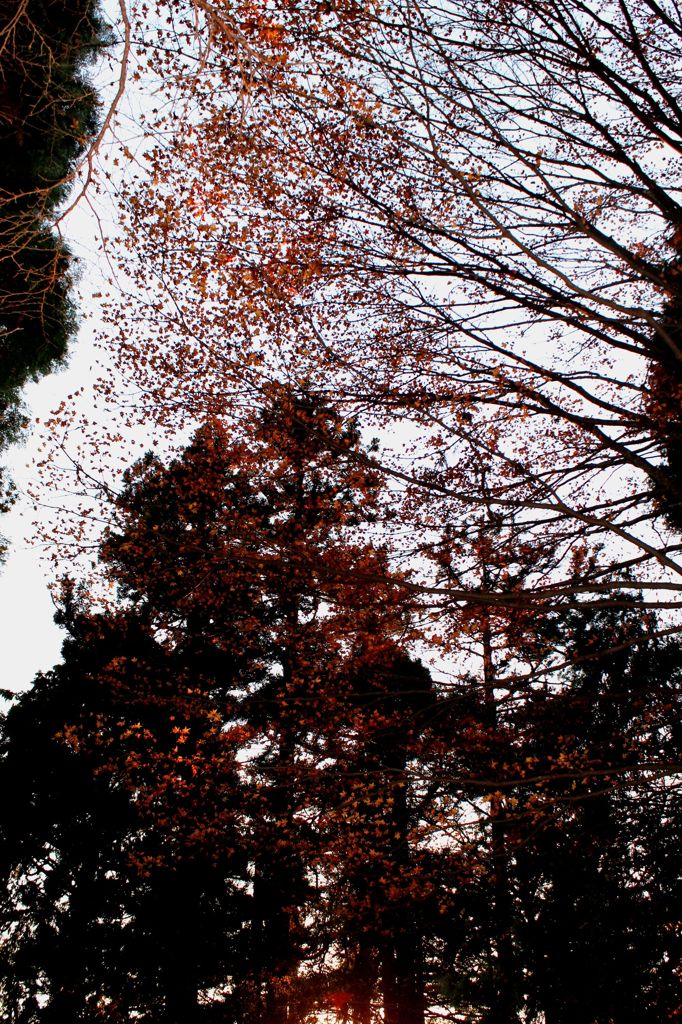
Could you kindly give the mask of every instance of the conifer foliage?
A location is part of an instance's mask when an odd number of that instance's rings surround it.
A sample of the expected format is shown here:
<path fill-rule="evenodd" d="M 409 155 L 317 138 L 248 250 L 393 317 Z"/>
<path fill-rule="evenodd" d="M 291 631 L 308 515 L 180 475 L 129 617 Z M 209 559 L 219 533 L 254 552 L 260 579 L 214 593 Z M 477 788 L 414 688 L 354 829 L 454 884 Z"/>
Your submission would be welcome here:
<path fill-rule="evenodd" d="M 25 383 L 49 372 L 63 361 L 76 324 L 71 288 L 72 255 L 53 226 L 55 212 L 70 190 L 69 174 L 95 132 L 98 119 L 98 99 L 86 76 L 87 63 L 108 38 L 96 3 L 91 0 L 21 0 L 4 4 L 0 13 L 0 450 L 15 438 L 21 426 L 20 393 Z"/>
<path fill-rule="evenodd" d="M 199 429 L 187 451 L 168 466 L 150 456 L 133 468 L 117 505 L 120 529 L 111 531 L 102 548 L 102 564 L 118 586 L 124 603 L 119 610 L 96 614 L 69 592 L 64 615 L 70 634 L 63 665 L 41 680 L 8 716 L 4 768 L 10 777 L 21 761 L 21 787 L 5 821 L 5 880 L 16 887 L 7 909 L 7 1003 L 15 1020 L 82 1019 L 101 1013 L 180 1023 L 202 1014 L 201 994 L 216 989 L 221 1007 L 239 1021 L 293 1020 L 290 1006 L 303 997 L 293 984 L 300 966 L 318 940 L 308 933 L 317 895 L 309 873 L 322 854 L 310 819 L 323 797 L 315 777 L 350 706 L 343 661 L 360 636 L 377 653 L 408 627 L 405 610 L 375 579 L 385 570 L 382 550 L 354 540 L 347 532 L 372 519 L 381 480 L 373 469 L 361 471 L 349 457 L 359 446 L 358 432 L 306 394 L 292 397 L 282 392 L 248 423 L 245 437 L 235 443 L 218 421 Z M 67 975 L 60 975 L 59 953 L 73 932 L 80 946 L 69 955 Z M 40 725 L 29 755 L 24 734 L 34 717 Z M 110 966 L 107 941 L 124 960 Z M 76 779 L 64 791 L 63 763 Z"/>
<path fill-rule="evenodd" d="M 328 2 L 161 0 L 130 13 L 141 37 L 138 76 L 155 75 L 157 103 L 141 112 L 145 162 L 121 182 L 127 230 L 122 263 L 145 313 L 126 295 L 109 307 L 119 367 L 137 387 L 132 420 L 150 413 L 162 436 L 193 437 L 171 455 L 146 454 L 108 490 L 93 592 L 66 579 L 60 616 L 67 630 L 63 661 L 16 701 L 3 723 L 0 774 L 7 797 L 0 815 L 2 1008 L 10 1024 L 136 1021 L 169 1024 L 647 1024 L 682 1018 L 678 848 L 682 831 L 680 697 L 680 329 L 682 22 L 674 0 L 569 0 Z M 0 258 L 0 288 L 20 299 L 0 359 L 8 410 L 23 380 L 45 367 L 19 359 L 21 337 L 50 363 L 70 328 L 65 253 L 48 228 L 67 166 L 92 129 L 92 97 L 76 70 L 100 30 L 92 6 L 67 2 L 61 68 L 69 77 L 55 105 L 38 75 L 30 108 L 43 134 L 0 93 L 0 128 L 25 159 L 0 205 L 26 233 L 11 259 Z M 1 31 L 10 41 L 58 6 L 25 1 Z M 88 434 L 96 454 L 121 439 Z M 110 398 L 120 381 L 103 379 L 99 393 Z M 49 424 L 69 429 L 66 407 Z M 18 54 L 44 35 L 29 32 Z M 370 424 L 382 441 L 364 442 Z"/>
<path fill-rule="evenodd" d="M 472 661 L 455 678 L 437 680 L 407 650 L 420 637 L 406 588 L 390 577 L 376 530 L 383 480 L 356 429 L 307 388 L 280 388 L 238 428 L 215 419 L 200 428 L 186 449 L 167 463 L 149 454 L 128 472 L 100 553 L 100 569 L 119 590 L 112 607 L 98 610 L 72 584 L 65 585 L 61 617 L 68 630 L 63 664 L 39 679 L 6 716 L 0 769 L 5 789 L 0 862 L 6 893 L 2 911 L 3 1007 L 11 1024 L 134 1019 L 161 1024 L 212 1022 L 295 1024 L 324 1019 L 420 1024 L 436 1018 L 514 1024 L 522 1020 L 591 1024 L 626 1021 L 632 1005 L 645 1023 L 677 1013 L 675 904 L 679 883 L 669 855 L 682 823 L 679 795 L 670 785 L 671 764 L 679 763 L 680 730 L 670 727 L 682 672 L 682 652 L 677 642 L 652 639 L 651 623 L 630 609 L 546 617 L 543 648 L 565 658 L 565 669 L 548 682 L 529 621 L 473 610 L 461 644 L 483 637 L 480 672 Z M 512 685 L 503 672 L 513 644 L 518 658 L 532 646 L 537 671 Z"/>

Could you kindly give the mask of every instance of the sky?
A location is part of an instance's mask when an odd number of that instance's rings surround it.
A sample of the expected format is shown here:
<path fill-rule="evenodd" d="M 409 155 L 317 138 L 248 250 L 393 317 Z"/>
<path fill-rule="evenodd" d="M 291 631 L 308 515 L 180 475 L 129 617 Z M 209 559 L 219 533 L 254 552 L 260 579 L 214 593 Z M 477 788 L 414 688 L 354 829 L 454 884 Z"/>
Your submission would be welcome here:
<path fill-rule="evenodd" d="M 60 660 L 62 633 L 53 622 L 55 609 L 49 589 L 49 583 L 54 577 L 54 569 L 36 543 L 31 526 L 37 514 L 26 490 L 36 478 L 35 458 L 37 454 L 38 432 L 31 427 L 23 444 L 15 446 L 4 458 L 19 492 L 19 497 L 10 513 L 0 519 L 0 531 L 9 541 L 10 550 L 5 565 L 0 568 L 0 622 L 2 626 L 2 640 L 3 688 L 13 691 L 27 689 L 38 671 L 46 671 Z M 90 321 L 82 326 L 78 339 L 73 345 L 71 358 L 66 369 L 51 375 L 25 389 L 25 400 L 32 417 L 43 419 L 71 392 L 82 385 L 94 371 L 93 333 L 97 323 Z M 80 288 L 86 295 L 90 282 L 85 277 Z M 49 515 L 49 510 L 39 510 L 37 515 Z"/>
<path fill-rule="evenodd" d="M 13 549 L 0 576 L 0 619 L 2 623 L 3 673 L 2 688 L 14 691 L 26 689 L 38 671 L 49 669 L 60 659 L 61 633 L 52 620 L 54 609 L 48 588 L 45 569 L 41 564 L 37 552 L 29 540 L 22 536 L 22 525 L 13 514 L 10 529 L 6 518 L 3 522 L 4 535 L 11 538 Z"/>

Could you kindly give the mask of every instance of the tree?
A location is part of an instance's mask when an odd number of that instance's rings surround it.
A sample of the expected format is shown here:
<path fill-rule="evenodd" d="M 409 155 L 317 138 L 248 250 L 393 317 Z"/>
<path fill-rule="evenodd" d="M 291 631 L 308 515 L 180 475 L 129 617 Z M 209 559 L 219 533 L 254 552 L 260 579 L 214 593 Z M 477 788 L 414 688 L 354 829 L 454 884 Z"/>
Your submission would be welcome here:
<path fill-rule="evenodd" d="M 413 421 L 423 440 L 419 463 L 391 462 L 396 479 L 411 478 L 411 516 L 420 498 L 426 520 L 436 504 L 455 530 L 471 506 L 492 505 L 500 513 L 516 511 L 519 540 L 531 546 L 550 530 L 567 553 L 587 539 L 604 550 L 578 589 L 565 558 L 545 588 L 553 597 L 608 602 L 611 590 L 631 586 L 603 576 L 612 560 L 631 567 L 633 592 L 644 586 L 652 604 L 676 604 L 680 570 L 674 536 L 652 534 L 652 523 L 676 516 L 677 274 L 679 103 L 676 69 L 682 30 L 674 5 L 618 0 L 597 11 L 577 3 L 449 4 L 447 9 L 402 0 L 385 9 L 277 5 L 261 16 L 202 0 L 198 5 L 210 43 L 202 81 L 184 79 L 197 116 L 151 156 L 152 176 L 132 183 L 127 195 L 136 253 L 128 265 L 145 289 L 157 326 L 140 338 L 126 321 L 121 360 L 144 383 L 157 415 L 177 416 L 174 376 L 192 410 L 206 403 L 206 381 L 230 379 L 256 391 L 271 374 L 306 373 L 343 403 L 361 406 L 386 425 L 398 416 Z M 469 459 L 487 468 L 487 493 L 462 485 L 460 462 Z M 151 385 L 161 372 L 168 384 L 163 396 Z M 203 369 L 188 382 L 181 363 Z M 464 598 L 488 600 L 464 584 Z"/>
<path fill-rule="evenodd" d="M 396 646 L 377 651 L 359 645 L 345 668 L 348 696 L 347 719 L 329 753 L 336 758 L 328 771 L 333 780 L 323 810 L 326 829 L 325 846 L 332 854 L 328 898 L 336 958 L 341 962 L 330 997 L 332 1007 L 350 1009 L 354 1024 L 370 1024 L 373 1006 L 379 995 L 385 1024 L 424 1024 L 426 1004 L 426 977 L 425 950 L 430 919 L 434 912 L 434 880 L 432 860 L 417 841 L 425 808 L 429 804 L 428 789 L 422 778 L 426 732 L 438 700 L 429 671 Z"/>
<path fill-rule="evenodd" d="M 15 5 L 7 4 L 0 16 L 0 146 L 0 452 L 16 439 L 25 421 L 21 404 L 21 392 L 28 380 L 36 380 L 63 363 L 76 326 L 76 311 L 71 295 L 73 258 L 55 226 L 58 211 L 70 191 L 76 164 L 96 135 L 99 117 L 97 96 L 85 71 L 99 49 L 112 41 L 94 0 L 21 0 Z"/>
<path fill-rule="evenodd" d="M 453 683 L 437 682 L 399 646 L 411 635 L 402 592 L 385 587 L 384 552 L 367 538 L 381 483 L 374 468 L 357 475 L 358 433 L 311 393 L 278 390 L 240 438 L 216 421 L 199 430 L 185 452 L 167 464 L 149 455 L 131 470 L 116 504 L 117 523 L 102 546 L 102 566 L 119 588 L 120 607 L 97 613 L 67 595 L 65 664 L 43 678 L 8 717 L 2 770 L 15 784 L 3 833 L 2 866 L 10 891 L 5 907 L 5 1000 L 12 1022 L 144 1018 L 171 1024 L 222 1016 L 241 1024 L 263 1019 L 297 1022 L 325 1006 L 364 1024 L 380 1000 L 386 1022 L 421 1024 L 430 1005 L 455 1019 L 572 1022 L 626 1021 L 633 1005 L 645 1021 L 676 1011 L 673 975 L 679 954 L 673 919 L 677 881 L 669 858 L 679 827 L 679 803 L 665 777 L 679 760 L 679 736 L 670 714 L 679 689 L 680 645 L 662 639 L 643 609 L 537 614 L 474 605 L 456 618 L 464 665 Z M 508 574 L 539 570 L 532 551 L 520 560 L 492 517 L 478 517 L 479 565 L 491 594 L 508 584 Z M 453 551 L 436 552 L 444 573 Z M 609 971 L 594 971 L 609 948 Z"/>
<path fill-rule="evenodd" d="M 386 7 L 275 4 L 262 11 L 199 0 L 172 21 L 191 40 L 194 10 L 206 32 L 195 75 L 186 78 L 187 49 L 163 49 L 172 90 L 183 88 L 192 112 L 150 156 L 150 174 L 126 190 L 132 272 L 144 295 L 150 317 L 117 317 L 121 362 L 162 425 L 175 430 L 197 416 L 208 421 L 185 454 L 167 466 L 150 457 L 130 476 L 103 553 L 122 592 L 174 649 L 224 670 L 240 700 L 252 804 L 251 911 L 242 928 L 253 970 L 239 982 L 241 1018 L 295 1019 L 324 965 L 324 897 L 345 908 L 337 934 L 363 990 L 338 1007 L 365 1019 L 381 982 L 388 1016 L 397 1016 L 393 967 L 424 939 L 417 903 L 402 930 L 386 879 L 401 886 L 422 853 L 405 840 L 408 810 L 433 820 L 446 882 L 434 895 L 445 913 L 427 952 L 439 961 L 453 1013 L 510 1024 L 523 1014 L 559 1020 L 626 1017 L 629 1008 L 589 972 L 581 948 L 597 959 L 611 926 L 587 935 L 583 918 L 605 906 L 623 926 L 610 976 L 645 1016 L 671 1008 L 668 968 L 678 954 L 674 943 L 649 955 L 640 944 L 649 891 L 638 888 L 638 871 L 648 872 L 660 908 L 670 876 L 660 829 L 650 849 L 628 791 L 646 792 L 674 833 L 677 809 L 666 779 L 680 764 L 672 736 L 672 701 L 619 704 L 628 745 L 606 723 L 619 671 L 639 672 L 637 655 L 678 625 L 650 615 L 651 607 L 679 607 L 678 510 L 678 331 L 679 13 L 671 4 L 614 0 L 597 11 L 575 2 L 425 5 L 402 0 Z M 426 788 L 403 787 L 413 742 L 384 749 L 392 726 L 362 718 L 337 669 L 360 634 L 369 646 L 365 659 L 381 678 L 388 649 L 403 650 L 406 594 L 431 625 L 430 650 L 457 662 L 426 744 L 415 741 Z M 360 772 L 356 795 L 371 869 L 386 870 L 369 885 L 389 934 L 364 934 L 357 851 L 336 852 L 335 871 L 312 873 L 326 855 L 311 821 L 331 804 L 322 773 L 339 722 Z M 392 456 L 348 441 L 341 424 L 350 408 L 386 429 L 406 421 L 409 437 Z M 584 606 L 603 632 L 614 674 L 569 669 L 597 657 Z M 387 547 L 346 541 L 368 517 L 382 524 Z M 414 1020 L 422 992 L 413 966 L 400 979 Z M 228 441 L 219 418 L 228 414 L 243 423 L 239 442 Z M 590 978 L 590 999 L 579 999 L 570 982 L 576 970 Z M 384 855 L 370 853 L 388 823 L 396 829 Z M 267 409 L 259 420 L 242 408 L 266 395 Z M 579 879 L 571 878 L 565 849 L 582 858 Z M 376 484 L 386 476 L 395 484 L 381 499 Z M 474 650 L 481 671 L 461 663 Z M 210 701 L 233 697 L 217 685 Z"/>
<path fill-rule="evenodd" d="M 605 610 L 592 618 L 573 613 L 562 625 L 562 640 L 570 649 L 574 662 L 565 672 L 563 688 L 536 692 L 519 713 L 519 727 L 525 754 L 538 771 L 554 762 L 555 770 L 540 794 L 518 798 L 530 812 L 527 823 L 511 824 L 515 876 L 522 919 L 518 931 L 531 1019 L 542 1014 L 546 1023 L 618 1021 L 674 1019 L 681 1007 L 675 965 L 680 963 L 679 933 L 673 920 L 679 882 L 663 851 L 675 847 L 680 827 L 680 802 L 676 785 L 661 766 L 679 761 L 679 732 L 669 716 L 670 705 L 678 703 L 682 652 L 676 640 L 650 640 L 637 612 Z"/>
<path fill-rule="evenodd" d="M 216 420 L 199 430 L 184 453 L 167 465 L 150 455 L 132 469 L 116 502 L 117 524 L 103 541 L 100 564 L 118 588 L 121 605 L 98 615 L 86 605 L 67 615 L 73 638 L 65 650 L 66 660 L 9 718 L 11 744 L 6 770 L 13 771 L 36 703 L 50 712 L 40 739 L 50 766 L 62 758 L 84 776 L 89 845 L 70 846 L 70 824 L 80 804 L 52 807 L 52 773 L 25 772 L 29 791 L 47 787 L 48 813 L 37 813 L 39 832 L 24 854 L 14 837 L 5 856 L 6 872 L 35 883 L 35 900 L 11 899 L 8 912 L 24 922 L 5 955 L 11 968 L 24 957 L 48 1002 L 39 1010 L 31 1002 L 33 992 L 12 996 L 21 1014 L 30 1005 L 37 1021 L 65 1012 L 86 1014 L 94 1004 L 110 1015 L 132 1013 L 173 1024 L 225 1011 L 241 1024 L 262 1019 L 294 1021 L 302 1017 L 300 966 L 312 957 L 309 916 L 315 913 L 316 894 L 308 869 L 321 844 L 310 819 L 325 795 L 317 778 L 346 699 L 338 681 L 347 649 L 363 635 L 368 649 L 382 649 L 391 635 L 409 630 L 403 600 L 380 582 L 385 575 L 383 550 L 354 535 L 369 527 L 381 480 L 374 470 L 357 471 L 354 455 L 361 442 L 353 423 L 345 424 L 313 394 L 278 390 L 238 438 Z M 52 953 L 71 926 L 70 908 L 83 901 L 86 921 L 73 924 L 91 952 L 70 958 L 68 979 L 60 980 Z M 97 938 L 99 925 L 113 932 L 122 969 L 100 976 L 87 965 L 105 955 Z M 119 799 L 129 818 L 111 820 L 116 840 L 102 851 L 96 830 L 110 799 Z M 90 891 L 117 879 L 124 906 L 112 914 Z M 57 918 L 49 943 L 36 951 L 35 930 Z M 41 861 L 49 840 L 52 859 L 63 869 L 53 875 Z M 79 868 L 86 852 L 94 863 Z"/>
<path fill-rule="evenodd" d="M 247 421 L 242 438 L 235 442 L 217 420 L 201 429 L 183 456 L 167 468 L 151 457 L 138 466 L 117 504 L 124 526 L 106 539 L 103 554 L 125 596 L 149 611 L 155 621 L 194 662 L 219 666 L 223 658 L 236 663 L 229 685 L 241 691 L 239 710 L 255 753 L 247 759 L 255 831 L 250 841 L 253 879 L 252 919 L 246 936 L 249 977 L 244 980 L 244 991 L 252 991 L 251 1004 L 244 1006 L 245 1019 L 285 1020 L 306 941 L 302 907 L 315 898 L 305 877 L 311 829 L 305 824 L 307 807 L 315 801 L 315 765 L 326 756 L 323 738 L 333 730 L 341 697 L 334 689 L 345 647 L 359 636 L 374 634 L 373 645 L 382 645 L 384 636 L 406 629 L 404 600 L 381 582 L 386 574 L 383 550 L 354 537 L 374 516 L 381 479 L 374 469 L 356 467 L 360 439 L 354 424 L 346 424 L 313 394 L 277 388 L 266 407 Z"/>
<path fill-rule="evenodd" d="M 178 1024 L 197 1019 L 199 993 L 225 981 L 240 962 L 237 940 L 244 913 L 245 860 L 239 842 L 240 801 L 234 738 L 225 734 L 214 710 L 201 701 L 201 668 L 189 665 L 153 637 L 146 623 L 133 614 L 92 615 L 68 596 L 63 617 L 69 630 L 63 664 L 36 682 L 11 710 L 4 725 L 1 769 L 6 793 L 2 816 L 2 1004 L 11 1024 L 131 1019 Z"/>
<path fill-rule="evenodd" d="M 673 921 L 678 880 L 662 850 L 674 848 L 679 827 L 679 800 L 669 767 L 679 761 L 677 730 L 670 730 L 669 704 L 679 702 L 680 647 L 676 641 L 652 639 L 637 610 L 606 609 L 595 616 L 576 611 L 553 623 L 551 645 L 568 656 L 564 669 L 556 676 L 540 672 L 525 692 L 496 687 L 494 726 L 480 686 L 478 698 L 474 679 L 462 688 L 450 708 L 452 735 L 457 738 L 461 792 L 478 805 L 482 821 L 465 855 L 469 870 L 458 872 L 458 886 L 447 895 L 448 915 L 435 925 L 443 945 L 441 956 L 444 999 L 460 1012 L 473 1012 L 475 1020 L 545 1021 L 549 1024 L 623 1022 L 633 1018 L 655 1021 L 679 1013 L 679 993 L 675 973 L 680 956 L 677 928 Z M 505 885 L 502 919 L 498 899 L 501 868 Z"/>

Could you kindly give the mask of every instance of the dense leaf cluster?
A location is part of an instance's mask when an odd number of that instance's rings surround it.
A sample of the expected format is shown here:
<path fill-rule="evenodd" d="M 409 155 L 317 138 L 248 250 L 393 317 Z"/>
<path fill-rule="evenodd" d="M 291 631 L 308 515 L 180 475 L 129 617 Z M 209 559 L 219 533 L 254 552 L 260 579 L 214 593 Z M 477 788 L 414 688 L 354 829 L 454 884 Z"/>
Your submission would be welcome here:
<path fill-rule="evenodd" d="M 210 52 L 199 78 L 187 74 L 190 13 L 181 5 L 159 56 L 173 90 L 179 87 L 196 115 L 186 124 L 156 104 L 146 130 L 160 141 L 148 154 L 150 169 L 125 186 L 130 225 L 124 263 L 153 315 L 129 317 L 127 295 L 111 318 L 121 342 L 121 366 L 136 379 L 150 415 L 172 426 L 216 402 L 230 380 L 241 393 L 280 373 L 311 380 L 389 429 L 397 416 L 410 424 L 412 448 L 399 443 L 384 461 L 411 488 L 405 513 L 428 540 L 445 522 L 465 550 L 475 541 L 470 510 L 487 506 L 507 519 L 519 542 L 536 549 L 550 534 L 564 553 L 547 580 L 531 582 L 560 600 L 578 587 L 570 574 L 571 553 L 591 538 L 591 571 L 584 563 L 579 593 L 608 602 L 610 589 L 642 591 L 651 604 L 679 606 L 680 554 L 670 530 L 653 537 L 663 511 L 672 525 L 680 520 L 680 175 L 682 171 L 682 20 L 675 0 L 605 0 L 599 7 L 571 0 L 447 2 L 392 0 L 384 7 L 275 0 L 257 15 L 249 2 L 196 2 Z M 422 581 L 452 593 L 477 589 L 459 557 L 456 576 L 423 573 Z M 632 570 L 628 578 L 607 576 L 614 557 Z M 188 44 L 174 52 L 172 32 Z"/>
<path fill-rule="evenodd" d="M 674 855 L 682 838 L 679 609 L 681 460 L 681 321 L 682 21 L 675 0 L 552 0 L 338 3 L 161 0 L 138 7 L 142 59 L 162 99 L 144 113 L 148 170 L 123 184 L 129 234 L 124 263 L 150 314 L 131 316 L 128 296 L 115 311 L 120 367 L 133 376 L 142 409 L 170 432 L 196 428 L 188 447 L 165 460 L 152 453 L 130 468 L 108 509 L 114 520 L 99 542 L 98 573 L 114 595 L 104 607 L 67 581 L 61 617 L 68 633 L 63 662 L 18 700 L 3 723 L 0 777 L 8 796 L 0 821 L 2 1007 L 10 1024 L 139 1020 L 151 1024 L 374 1024 L 628 1024 L 680 1019 L 680 875 Z M 70 328 L 67 253 L 48 230 L 73 158 L 92 129 L 92 96 L 77 70 L 100 31 L 91 7 L 65 6 L 75 20 L 65 38 L 31 30 L 58 8 L 25 1 L 1 31 L 31 61 L 9 63 L 7 75 L 26 76 L 30 118 L 0 94 L 0 126 L 18 153 L 0 199 L 15 228 L 6 294 L 16 298 L 0 375 L 6 382 L 8 428 L 20 384 L 58 359 Z M 385 445 L 363 445 L 360 416 L 383 428 Z M 23 330 L 27 346 L 46 366 L 19 360 Z"/>
<path fill-rule="evenodd" d="M 680 1009 L 677 987 L 679 878 L 672 853 L 681 836 L 682 808 L 673 780 L 682 738 L 674 711 L 682 675 L 682 650 L 678 642 L 652 639 L 652 622 L 633 609 L 554 615 L 535 625 L 566 667 L 548 680 L 539 661 L 533 674 L 504 684 L 493 661 L 439 681 L 405 649 L 418 636 L 404 590 L 389 581 L 382 549 L 367 538 L 383 482 L 355 429 L 312 395 L 279 389 L 239 436 L 213 420 L 170 465 L 148 455 L 130 471 L 118 504 L 118 522 L 101 546 L 101 567 L 120 588 L 116 606 L 99 612 L 67 585 L 61 617 L 68 630 L 63 664 L 39 679 L 6 716 L 0 769 L 4 793 L 0 863 L 6 893 L 2 911 L 3 1005 L 11 1024 L 140 1020 L 162 1024 L 302 1024 L 330 1014 L 361 1024 L 421 1024 L 431 1018 L 490 1023 L 605 1024 L 673 1019 Z M 509 622 L 486 614 L 470 626 L 491 647 L 490 632 L 509 634 Z"/>

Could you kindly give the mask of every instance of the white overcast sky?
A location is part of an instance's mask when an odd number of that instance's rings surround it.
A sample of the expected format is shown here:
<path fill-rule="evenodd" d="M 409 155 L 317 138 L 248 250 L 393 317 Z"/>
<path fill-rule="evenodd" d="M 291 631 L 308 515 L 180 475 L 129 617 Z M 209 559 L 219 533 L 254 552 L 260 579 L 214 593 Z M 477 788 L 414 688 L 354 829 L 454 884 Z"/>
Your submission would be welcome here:
<path fill-rule="evenodd" d="M 30 430 L 24 444 L 15 447 L 3 460 L 8 465 L 19 491 L 19 499 L 9 514 L 0 518 L 0 531 L 10 542 L 10 552 L 4 567 L 0 568 L 0 622 L 2 626 L 2 687 L 11 690 L 26 689 L 38 671 L 49 669 L 59 660 L 62 634 L 53 622 L 54 606 L 47 586 L 55 573 L 34 542 L 32 524 L 37 515 L 49 516 L 49 510 L 34 511 L 32 501 L 26 497 L 26 489 L 35 478 L 37 470 L 33 464 L 38 438 Z M 82 327 L 77 340 L 73 345 L 68 367 L 26 388 L 26 403 L 32 416 L 43 419 L 71 392 L 91 380 L 95 371 L 92 337 L 95 324 L 88 320 Z M 86 274 L 81 285 L 84 296 L 93 291 Z"/>

